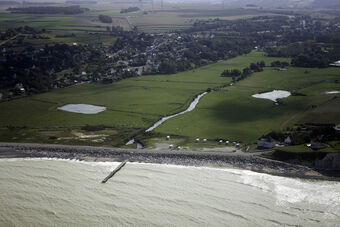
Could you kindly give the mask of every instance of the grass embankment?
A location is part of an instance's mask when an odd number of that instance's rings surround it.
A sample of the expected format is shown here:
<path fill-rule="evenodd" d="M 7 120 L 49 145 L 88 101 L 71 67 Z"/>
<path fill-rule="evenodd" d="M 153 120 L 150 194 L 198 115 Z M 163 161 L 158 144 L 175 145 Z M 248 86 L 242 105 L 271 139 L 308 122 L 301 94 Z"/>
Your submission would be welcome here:
<path fill-rule="evenodd" d="M 220 77 L 221 72 L 225 69 L 243 68 L 254 62 L 264 60 L 268 64 L 278 58 L 269 58 L 258 52 L 252 53 L 229 60 L 209 65 L 190 71 L 170 75 L 146 76 L 128 79 L 108 85 L 100 84 L 84 84 L 7 102 L 0 103 L 0 140 L 7 141 L 38 142 L 101 145 L 122 145 L 124 141 L 149 127 L 163 116 L 179 112 L 186 109 L 195 96 L 209 88 L 215 88 L 231 82 L 231 78 Z M 305 74 L 306 69 L 290 68 L 285 72 L 278 72 L 269 67 L 263 72 L 257 73 L 231 87 L 227 87 L 210 93 L 201 99 L 196 110 L 168 121 L 158 128 L 155 133 L 178 135 L 191 138 L 199 137 L 214 140 L 220 138 L 245 142 L 252 142 L 260 136 L 273 130 L 279 130 L 301 119 L 307 111 L 312 111 L 311 105 L 319 105 L 330 99 L 335 95 L 323 95 L 324 90 L 335 89 L 340 90 L 340 85 L 332 82 L 339 76 L 339 69 L 335 68 L 323 69 L 308 69 L 311 73 Z M 272 101 L 252 98 L 251 94 L 272 89 L 296 90 L 307 96 L 294 96 L 283 100 L 283 105 L 275 106 Z M 105 106 L 109 109 L 96 115 L 87 115 L 57 111 L 57 107 L 70 103 L 82 103 Z M 86 125 L 104 125 L 103 130 L 87 131 L 80 128 Z M 339 115 L 335 115 L 334 119 L 329 120 L 340 122 Z M 92 135 L 92 137 L 85 137 L 80 133 Z"/>

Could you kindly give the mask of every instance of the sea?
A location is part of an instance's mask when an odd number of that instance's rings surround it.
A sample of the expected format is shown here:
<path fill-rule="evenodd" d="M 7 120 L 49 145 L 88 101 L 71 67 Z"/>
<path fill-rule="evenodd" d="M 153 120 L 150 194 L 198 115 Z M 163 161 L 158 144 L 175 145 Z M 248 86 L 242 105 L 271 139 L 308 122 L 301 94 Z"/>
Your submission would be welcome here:
<path fill-rule="evenodd" d="M 136 163 L 128 163 L 112 178 L 106 184 L 100 183 L 120 162 L 90 162 L 74 160 L 39 158 L 19 158 L 17 159 L 0 159 L 0 226 L 184 226 L 340 226 L 340 182 L 320 181 L 297 179 L 276 176 L 244 170 L 236 169 L 179 166 L 175 165 Z"/>

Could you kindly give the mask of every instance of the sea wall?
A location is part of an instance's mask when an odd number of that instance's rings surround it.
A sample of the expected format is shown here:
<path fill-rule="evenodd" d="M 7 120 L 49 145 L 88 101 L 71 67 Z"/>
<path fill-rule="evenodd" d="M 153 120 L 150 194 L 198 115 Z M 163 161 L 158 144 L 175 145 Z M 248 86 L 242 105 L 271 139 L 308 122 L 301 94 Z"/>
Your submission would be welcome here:
<path fill-rule="evenodd" d="M 320 160 L 316 160 L 315 163 L 315 167 L 318 169 L 335 170 L 340 170 L 340 153 L 328 153 L 324 158 Z"/>
<path fill-rule="evenodd" d="M 42 157 L 68 159 L 90 160 L 97 161 L 107 160 L 120 161 L 128 160 L 131 162 L 158 163 L 163 164 L 171 164 L 189 166 L 205 166 L 218 167 L 237 168 L 244 169 L 281 176 L 315 179 L 327 179 L 319 174 L 309 167 L 262 158 L 256 155 L 248 154 L 247 153 L 238 155 L 234 154 L 219 152 L 201 152 L 185 151 L 153 150 L 141 149 L 143 150 L 100 147 L 77 146 L 55 145 L 27 144 L 0 144 L 0 157 Z M 332 177 L 326 177 L 332 180 Z"/>

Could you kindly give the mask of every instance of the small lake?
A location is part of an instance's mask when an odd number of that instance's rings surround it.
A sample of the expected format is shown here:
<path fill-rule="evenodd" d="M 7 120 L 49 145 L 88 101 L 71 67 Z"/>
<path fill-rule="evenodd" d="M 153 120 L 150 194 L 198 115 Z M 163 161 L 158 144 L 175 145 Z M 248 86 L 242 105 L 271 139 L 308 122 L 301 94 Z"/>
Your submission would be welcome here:
<path fill-rule="evenodd" d="M 289 91 L 279 90 L 272 90 L 274 91 L 258 94 L 251 95 L 253 96 L 251 97 L 257 98 L 266 99 L 270 100 L 274 102 L 277 102 L 277 98 L 278 99 L 286 98 L 292 95 L 291 94 Z"/>
<path fill-rule="evenodd" d="M 96 114 L 106 110 L 106 107 L 101 106 L 97 106 L 88 104 L 68 104 L 63 106 L 56 109 L 61 110 L 69 112 L 87 114 Z"/>
<path fill-rule="evenodd" d="M 340 91 L 326 91 L 325 94 L 339 94 L 340 92 Z"/>

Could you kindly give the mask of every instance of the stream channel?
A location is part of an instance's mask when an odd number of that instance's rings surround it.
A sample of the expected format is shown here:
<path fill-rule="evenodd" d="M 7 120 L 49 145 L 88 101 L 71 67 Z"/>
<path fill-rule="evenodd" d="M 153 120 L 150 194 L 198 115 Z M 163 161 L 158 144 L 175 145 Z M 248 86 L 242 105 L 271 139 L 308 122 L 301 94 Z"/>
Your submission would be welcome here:
<path fill-rule="evenodd" d="M 168 116 L 164 117 L 158 121 L 152 126 L 146 130 L 144 131 L 146 132 L 150 132 L 152 131 L 166 121 L 170 119 L 186 113 L 191 111 L 195 109 L 195 108 L 199 102 L 199 101 L 202 97 L 208 93 L 209 92 L 204 92 L 200 94 L 191 102 L 191 103 L 187 109 L 181 112 Z M 126 145 L 130 145 L 135 143 L 136 142 L 135 139 L 132 139 L 126 143 Z M 139 143 L 137 143 L 137 149 L 142 149 L 143 147 L 143 145 Z"/>

